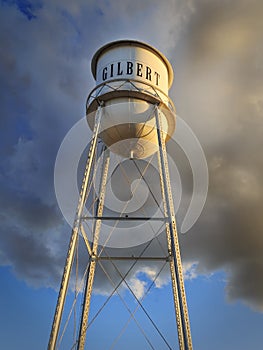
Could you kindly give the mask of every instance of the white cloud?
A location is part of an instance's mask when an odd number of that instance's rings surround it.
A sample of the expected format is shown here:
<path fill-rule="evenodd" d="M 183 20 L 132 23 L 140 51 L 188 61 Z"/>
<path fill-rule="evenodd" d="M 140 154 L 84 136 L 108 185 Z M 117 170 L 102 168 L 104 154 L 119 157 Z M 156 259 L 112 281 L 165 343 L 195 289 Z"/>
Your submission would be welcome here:
<path fill-rule="evenodd" d="M 144 281 L 138 278 L 134 277 L 129 280 L 129 285 L 131 289 L 135 295 L 139 300 L 143 298 L 145 294 L 146 290 L 147 283 Z"/>

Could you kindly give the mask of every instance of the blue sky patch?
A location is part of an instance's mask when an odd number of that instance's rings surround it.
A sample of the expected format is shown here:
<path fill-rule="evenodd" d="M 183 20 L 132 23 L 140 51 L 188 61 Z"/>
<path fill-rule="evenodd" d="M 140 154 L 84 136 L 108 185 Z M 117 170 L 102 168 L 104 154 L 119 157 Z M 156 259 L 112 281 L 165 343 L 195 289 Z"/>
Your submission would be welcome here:
<path fill-rule="evenodd" d="M 37 18 L 35 11 L 42 7 L 42 4 L 39 2 L 37 2 L 33 4 L 30 1 L 26 0 L 1 0 L 1 3 L 7 4 L 11 6 L 16 6 L 18 10 L 26 16 L 28 20 L 31 20 Z"/>

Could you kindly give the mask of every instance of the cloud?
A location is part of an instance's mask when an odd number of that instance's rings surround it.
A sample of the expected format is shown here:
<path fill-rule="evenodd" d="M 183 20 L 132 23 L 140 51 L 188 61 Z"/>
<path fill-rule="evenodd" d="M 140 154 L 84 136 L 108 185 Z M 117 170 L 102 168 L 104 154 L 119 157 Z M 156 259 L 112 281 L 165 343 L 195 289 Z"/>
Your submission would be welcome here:
<path fill-rule="evenodd" d="M 132 278 L 131 278 L 129 282 L 130 287 L 136 297 L 140 300 L 145 295 L 146 287 L 146 282 L 136 277 Z"/>
<path fill-rule="evenodd" d="M 58 286 L 65 257 L 70 230 L 58 212 L 53 185 L 53 172 L 57 150 L 68 129 L 85 114 L 85 101 L 87 94 L 94 85 L 90 70 L 90 60 L 96 49 L 107 42 L 123 38 L 132 38 L 148 42 L 164 52 L 172 63 L 175 70 L 175 80 L 170 94 L 177 107 L 177 113 L 190 125 L 202 144 L 208 160 L 210 179 L 209 195 L 204 212 L 190 232 L 180 237 L 187 278 L 220 270 L 226 271 L 226 292 L 230 300 L 240 299 L 255 308 L 263 310 L 263 287 L 261 282 L 263 269 L 262 210 L 262 183 L 263 162 L 261 157 L 263 124 L 262 119 L 262 80 L 263 76 L 262 17 L 263 6 L 261 1 L 178 1 L 145 1 L 141 2 L 100 0 L 71 2 L 44 1 L 39 5 L 21 9 L 10 2 L 1 2 L 1 28 L 0 35 L 3 48 L 0 53 L 1 75 L 1 126 L 4 131 L 1 140 L 1 169 L 2 207 L 1 211 L 2 227 L 0 251 L 1 264 L 10 264 L 19 277 L 36 286 Z M 193 187 L 188 163 L 178 149 L 174 154 L 180 170 L 185 195 L 178 214 L 179 227 Z M 139 265 L 129 276 L 140 297 L 146 288 L 140 272 L 150 280 L 160 266 Z M 101 292 L 111 288 L 99 274 L 96 289 Z M 166 282 L 165 273 L 162 280 L 156 280 L 156 288 Z M 116 281 L 117 277 L 112 266 L 106 266 Z M 128 268 L 128 264 L 122 264 L 123 274 Z M 157 247 L 153 244 L 150 251 L 156 253 Z"/>
<path fill-rule="evenodd" d="M 186 259 L 198 261 L 197 271 L 204 273 L 215 270 L 225 270 L 227 274 L 226 291 L 231 300 L 240 299 L 254 307 L 262 310 L 262 287 L 258 277 L 259 272 L 262 267 L 262 223 L 261 216 L 263 195 L 261 181 L 263 168 L 260 153 L 262 146 L 262 89 L 259 82 L 263 79 L 261 60 L 263 49 L 260 39 L 263 27 L 260 18 L 263 8 L 261 2 L 255 1 L 248 4 L 245 0 L 238 3 L 200 1 L 189 24 L 187 40 L 178 44 L 182 51 L 177 61 L 177 77 L 175 81 L 178 101 L 177 112 L 192 126 L 203 146 L 208 160 L 210 180 L 208 201 L 206 207 L 197 224 L 188 236 L 182 237 L 183 245 L 183 254 Z M 184 60 L 180 61 L 181 54 Z"/>

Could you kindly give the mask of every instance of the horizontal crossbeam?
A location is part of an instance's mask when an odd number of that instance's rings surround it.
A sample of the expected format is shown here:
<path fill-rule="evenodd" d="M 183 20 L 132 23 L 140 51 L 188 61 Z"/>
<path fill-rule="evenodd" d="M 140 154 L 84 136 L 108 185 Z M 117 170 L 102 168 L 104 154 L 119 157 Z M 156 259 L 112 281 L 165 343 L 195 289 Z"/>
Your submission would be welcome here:
<path fill-rule="evenodd" d="M 81 218 L 83 219 L 81 220 L 93 220 L 112 221 L 162 221 L 167 222 L 168 218 L 162 217 L 128 217 L 130 216 L 117 217 L 109 216 L 111 217 L 105 216 L 85 216 Z"/>
<path fill-rule="evenodd" d="M 140 260 L 163 261 L 169 261 L 169 257 L 139 257 L 141 256 L 136 257 L 136 256 L 127 257 L 119 256 L 121 257 L 116 256 L 114 257 L 104 256 L 100 256 L 98 257 L 94 257 L 95 260 L 135 260 L 142 261 Z"/>

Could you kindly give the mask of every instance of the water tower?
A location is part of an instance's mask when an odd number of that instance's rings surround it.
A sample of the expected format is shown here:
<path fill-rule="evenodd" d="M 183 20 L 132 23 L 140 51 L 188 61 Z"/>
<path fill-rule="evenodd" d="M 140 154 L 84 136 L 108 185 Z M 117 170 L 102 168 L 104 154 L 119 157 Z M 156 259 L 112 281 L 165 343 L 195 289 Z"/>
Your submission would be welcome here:
<path fill-rule="evenodd" d="M 164 55 L 150 45 L 132 40 L 120 40 L 106 45 L 99 49 L 93 57 L 91 66 L 96 85 L 87 98 L 86 112 L 88 125 L 92 131 L 92 137 L 89 146 L 88 155 L 77 208 L 61 284 L 49 342 L 48 349 L 53 350 L 57 349 L 57 340 L 70 278 L 79 235 L 83 237 L 89 255 L 78 336 L 74 349 L 83 350 L 85 346 L 91 298 L 96 268 L 99 260 L 104 258 L 98 254 L 102 222 L 115 220 L 124 223 L 135 221 L 152 220 L 142 215 L 132 216 L 122 214 L 117 217 L 113 217 L 104 215 L 104 207 L 110 159 L 112 155 L 117 155 L 131 162 L 142 159 L 146 161 L 155 154 L 158 161 L 159 183 L 163 209 L 163 218 L 154 218 L 163 222 L 167 246 L 166 254 L 163 259 L 169 264 L 179 345 L 180 350 L 192 350 L 192 345 L 180 252 L 167 158 L 166 145 L 175 130 L 175 110 L 172 102 L 168 96 L 168 91 L 173 81 L 173 71 L 171 65 Z M 99 146 L 103 151 L 102 171 L 100 176 L 98 194 L 94 201 L 93 210 L 87 215 L 85 208 L 89 196 L 88 191 L 93 178 L 97 160 Z M 94 219 L 92 237 L 88 236 L 84 228 L 83 221 Z M 138 261 L 143 258 L 139 256 L 132 256 L 124 258 Z M 117 257 L 106 257 L 112 261 Z M 153 260 L 161 257 L 147 257 Z M 125 257 L 117 256 L 121 260 Z"/>

